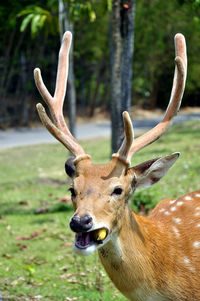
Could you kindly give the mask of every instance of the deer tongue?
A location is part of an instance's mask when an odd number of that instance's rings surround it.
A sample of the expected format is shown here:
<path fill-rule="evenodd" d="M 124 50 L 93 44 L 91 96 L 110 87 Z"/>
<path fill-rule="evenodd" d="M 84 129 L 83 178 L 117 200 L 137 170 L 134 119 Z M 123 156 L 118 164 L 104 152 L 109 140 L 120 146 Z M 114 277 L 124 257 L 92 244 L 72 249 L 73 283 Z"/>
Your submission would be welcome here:
<path fill-rule="evenodd" d="M 76 234 L 76 238 L 75 245 L 79 248 L 85 248 L 89 247 L 91 243 L 90 234 L 91 233 L 85 232 L 86 233 L 81 232 Z"/>

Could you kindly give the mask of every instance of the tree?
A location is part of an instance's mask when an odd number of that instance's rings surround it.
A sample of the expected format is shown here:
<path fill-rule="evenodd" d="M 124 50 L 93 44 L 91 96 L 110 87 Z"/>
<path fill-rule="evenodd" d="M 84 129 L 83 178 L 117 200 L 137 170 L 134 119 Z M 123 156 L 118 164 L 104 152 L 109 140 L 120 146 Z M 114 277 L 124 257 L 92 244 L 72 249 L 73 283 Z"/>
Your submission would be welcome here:
<path fill-rule="evenodd" d="M 135 0 L 126 1 L 118 0 L 113 0 L 112 5 L 112 28 L 111 33 L 112 31 L 111 40 L 112 38 L 111 47 L 111 110 L 112 132 L 112 152 L 116 152 L 121 144 L 123 130 L 122 119 L 121 115 L 124 110 L 129 111 L 131 102 L 132 72 L 133 47 L 134 33 L 134 24 L 135 4 Z"/>

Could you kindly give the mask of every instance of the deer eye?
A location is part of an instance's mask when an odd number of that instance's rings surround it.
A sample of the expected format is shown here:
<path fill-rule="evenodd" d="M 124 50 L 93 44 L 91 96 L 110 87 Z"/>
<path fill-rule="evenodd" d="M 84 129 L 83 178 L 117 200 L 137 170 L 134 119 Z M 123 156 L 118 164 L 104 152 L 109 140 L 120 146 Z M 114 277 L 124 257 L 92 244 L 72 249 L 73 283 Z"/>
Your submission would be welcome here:
<path fill-rule="evenodd" d="M 123 191 L 122 188 L 118 187 L 114 189 L 111 195 L 121 195 Z"/>
<path fill-rule="evenodd" d="M 75 191 L 73 187 L 72 187 L 70 188 L 69 189 L 70 193 L 71 191 L 71 197 L 74 198 L 76 197 L 76 195 Z"/>

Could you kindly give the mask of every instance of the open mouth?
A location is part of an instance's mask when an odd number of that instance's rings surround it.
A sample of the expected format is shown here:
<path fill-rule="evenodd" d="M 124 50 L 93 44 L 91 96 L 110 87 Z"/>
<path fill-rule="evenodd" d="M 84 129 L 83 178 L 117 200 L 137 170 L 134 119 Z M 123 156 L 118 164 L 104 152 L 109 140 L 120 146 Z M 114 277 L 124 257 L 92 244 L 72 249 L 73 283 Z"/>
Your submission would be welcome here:
<path fill-rule="evenodd" d="M 101 245 L 108 235 L 109 230 L 105 228 L 101 228 L 88 232 L 80 232 L 76 234 L 75 241 L 75 246 L 80 249 L 85 249 L 95 244 L 97 245 Z"/>

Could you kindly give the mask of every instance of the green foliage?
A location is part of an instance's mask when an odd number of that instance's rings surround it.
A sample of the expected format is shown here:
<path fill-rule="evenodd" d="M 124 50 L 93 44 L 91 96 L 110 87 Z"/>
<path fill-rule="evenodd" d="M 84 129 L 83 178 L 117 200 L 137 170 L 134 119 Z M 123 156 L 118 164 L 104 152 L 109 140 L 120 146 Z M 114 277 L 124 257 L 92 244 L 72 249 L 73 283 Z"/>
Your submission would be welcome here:
<path fill-rule="evenodd" d="M 197 80 L 199 76 L 200 59 L 194 54 L 198 52 L 200 42 L 200 26 L 196 23 L 195 18 L 198 17 L 198 12 L 190 1 L 170 1 L 142 0 L 137 3 L 136 9 L 135 30 L 135 47 L 133 71 L 133 84 L 134 90 L 144 98 L 149 106 L 153 105 L 162 107 L 166 106 L 169 98 L 170 88 L 172 82 L 174 66 L 174 50 L 173 39 L 175 34 L 180 32 L 185 35 L 188 48 L 188 75 L 187 79 L 185 103 L 189 105 L 194 104 L 194 99 L 189 98 L 190 92 L 199 90 Z"/>
<path fill-rule="evenodd" d="M 68 3 L 69 11 L 69 15 L 72 22 L 77 21 L 86 17 L 88 17 L 90 22 L 94 22 L 96 19 L 96 14 L 94 9 L 93 8 L 94 1 L 77 1 L 69 0 Z"/>
<path fill-rule="evenodd" d="M 35 5 L 30 5 L 18 13 L 17 17 L 24 17 L 20 27 L 20 31 L 24 31 L 31 22 L 31 35 L 33 38 L 40 33 L 44 27 L 45 32 L 54 34 L 59 31 L 58 26 L 58 6 L 55 12 L 55 8 L 47 10 Z M 96 13 L 94 7 L 96 1 L 79 1 L 69 0 L 65 2 L 64 9 L 68 11 L 69 17 L 71 22 L 82 20 L 85 18 L 88 18 L 90 22 L 94 22 L 96 19 Z M 108 7 L 109 5 L 109 0 L 108 1 Z"/>
<path fill-rule="evenodd" d="M 28 272 L 28 276 L 30 279 L 33 278 L 34 273 L 36 272 L 35 267 L 32 266 L 34 265 L 25 265 L 25 267 L 24 267 L 27 272 Z"/>
<path fill-rule="evenodd" d="M 112 6 L 112 0 L 106 0 L 100 1 L 94 0 L 90 1 L 80 0 L 73 1 L 75 0 L 68 0 L 64 1 L 67 6 L 66 8 L 69 12 L 69 14 L 71 22 L 84 21 L 82 20 L 87 19 L 92 23 L 97 20 L 97 16 L 103 12 L 106 13 L 106 12 L 111 10 Z"/>
<path fill-rule="evenodd" d="M 108 11 L 111 11 L 112 7 L 112 0 L 107 0 L 107 3 L 106 1 Z"/>
<path fill-rule="evenodd" d="M 160 190 L 156 187 L 153 189 L 148 189 L 137 192 L 136 193 L 133 197 L 131 201 L 131 207 L 132 207 L 134 211 L 139 212 L 144 210 L 145 213 L 148 213 L 147 212 L 155 207 L 158 201 L 156 200 L 160 199 Z"/>
<path fill-rule="evenodd" d="M 58 22 L 57 17 L 53 16 L 50 12 L 50 11 L 44 9 L 38 6 L 28 6 L 28 7 L 20 12 L 17 16 L 20 17 L 24 17 L 20 27 L 20 31 L 22 32 L 26 29 L 30 22 L 31 26 L 31 34 L 32 38 L 39 34 L 43 27 L 45 28 L 45 32 L 51 33 L 53 34 L 58 31 Z"/>

